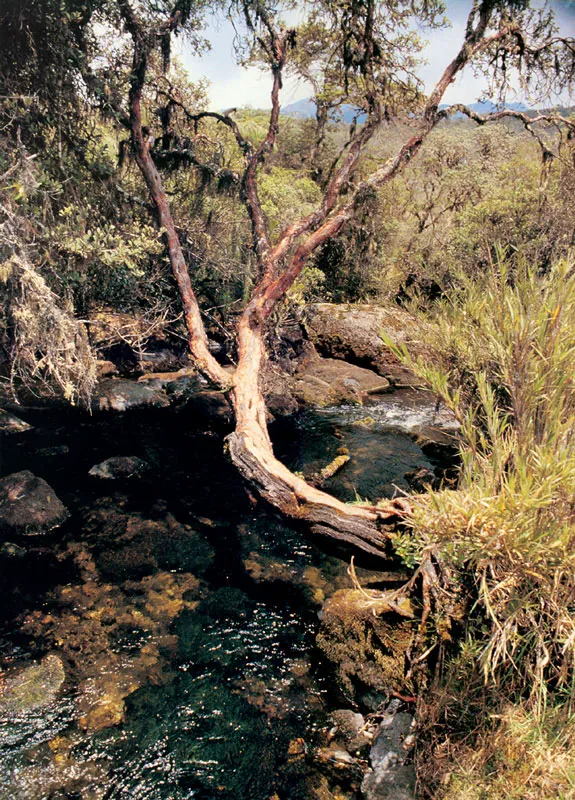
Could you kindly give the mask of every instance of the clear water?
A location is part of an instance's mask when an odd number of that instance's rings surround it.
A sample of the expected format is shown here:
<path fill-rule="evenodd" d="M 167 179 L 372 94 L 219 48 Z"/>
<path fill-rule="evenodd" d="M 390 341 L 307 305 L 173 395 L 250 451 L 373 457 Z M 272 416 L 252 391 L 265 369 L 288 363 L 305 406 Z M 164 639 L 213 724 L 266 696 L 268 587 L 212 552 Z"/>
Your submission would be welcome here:
<path fill-rule="evenodd" d="M 428 396 L 411 391 L 403 391 L 381 397 L 364 406 L 342 405 L 309 411 L 301 415 L 296 422 L 298 434 L 282 441 L 280 455 L 293 469 L 309 474 L 319 471 L 345 447 L 352 458 L 344 468 L 325 484 L 324 488 L 345 501 L 397 496 L 410 490 L 404 475 L 418 467 L 433 469 L 436 463 L 424 454 L 414 440 L 414 434 L 427 427 L 449 427 L 454 423 L 444 411 L 437 409 L 434 400 Z"/>
<path fill-rule="evenodd" d="M 329 691 L 314 643 L 322 592 L 345 585 L 347 564 L 319 551 L 305 536 L 262 508 L 253 509 L 236 474 L 223 458 L 221 436 L 199 433 L 185 414 L 168 411 L 91 418 L 78 412 L 21 414 L 36 427 L 30 432 L 6 437 L 2 445 L 2 475 L 26 468 L 47 479 L 72 513 L 69 522 L 47 536 L 19 544 L 24 551 L 0 556 L 4 604 L 0 612 L 0 667 L 11 673 L 52 652 L 61 656 L 67 678 L 53 703 L 0 720 L 0 799 L 5 800 L 256 800 L 310 798 L 317 787 L 333 780 L 313 758 L 314 747 L 325 743 L 329 711 L 338 697 Z M 275 426 L 277 452 L 294 468 L 312 471 L 325 465 L 342 445 L 348 448 L 353 460 L 326 486 L 344 499 L 394 493 L 404 485 L 403 473 L 420 465 L 432 465 L 402 428 L 413 415 L 432 411 L 399 410 L 388 397 L 369 408 L 340 407 L 306 414 L 296 421 Z M 88 476 L 89 467 L 112 455 L 140 456 L 152 466 L 149 475 L 140 481 L 111 484 Z M 109 702 L 113 711 L 107 725 L 94 722 L 89 712 Z M 289 744 L 303 739 L 304 751 L 294 756 Z"/>

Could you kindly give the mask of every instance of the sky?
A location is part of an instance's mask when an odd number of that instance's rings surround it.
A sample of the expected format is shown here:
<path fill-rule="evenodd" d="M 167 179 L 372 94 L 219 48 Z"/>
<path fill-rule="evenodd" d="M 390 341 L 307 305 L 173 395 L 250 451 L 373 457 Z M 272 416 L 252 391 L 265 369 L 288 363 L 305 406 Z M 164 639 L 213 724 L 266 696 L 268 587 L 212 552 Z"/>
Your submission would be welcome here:
<path fill-rule="evenodd" d="M 185 45 L 180 56 L 193 82 L 205 76 L 209 81 L 208 94 L 212 110 L 249 106 L 256 108 L 269 108 L 271 83 L 269 73 L 264 73 L 255 68 L 243 68 L 236 63 L 233 48 L 234 31 L 230 21 L 213 18 L 204 34 L 212 43 L 211 51 L 195 57 Z M 462 41 L 466 18 L 470 4 L 464 0 L 447 0 L 447 15 L 452 23 L 452 27 L 428 33 L 429 43 L 423 54 L 429 63 L 421 68 L 420 74 L 428 91 L 432 87 L 444 68 L 455 55 Z M 485 88 L 485 84 L 468 69 L 449 88 L 443 100 L 448 103 L 471 103 L 477 100 Z M 553 0 L 552 4 L 562 35 L 575 36 L 575 0 Z M 280 98 L 282 107 L 311 95 L 310 87 L 302 81 L 298 82 L 294 79 L 286 79 Z M 560 101 L 570 105 L 575 103 L 575 99 L 562 96 Z M 529 102 L 529 98 L 518 96 L 509 99 Z"/>

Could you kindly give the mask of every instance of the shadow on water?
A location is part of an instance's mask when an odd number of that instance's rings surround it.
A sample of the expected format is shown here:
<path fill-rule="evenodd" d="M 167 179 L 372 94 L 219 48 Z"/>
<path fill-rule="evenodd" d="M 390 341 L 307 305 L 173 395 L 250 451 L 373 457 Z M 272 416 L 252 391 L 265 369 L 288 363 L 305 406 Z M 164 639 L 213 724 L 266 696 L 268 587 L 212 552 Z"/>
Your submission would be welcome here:
<path fill-rule="evenodd" d="M 327 780 L 312 758 L 313 746 L 325 742 L 330 699 L 315 643 L 319 609 L 326 593 L 349 584 L 345 563 L 321 551 L 299 532 L 258 506 L 255 513 L 236 473 L 223 457 L 221 436 L 194 430 L 172 411 L 105 416 L 43 411 L 26 415 L 34 430 L 4 438 L 1 456 L 2 475 L 28 468 L 47 480 L 72 513 L 63 527 L 47 535 L 4 545 L 0 558 L 4 602 L 0 614 L 0 664 L 10 676 L 51 654 L 61 661 L 64 679 L 41 700 L 24 697 L 10 707 L 0 698 L 0 798 L 8 800 L 180 800 L 187 798 L 237 800 L 317 798 Z M 343 445 L 350 451 L 352 461 L 326 487 L 344 499 L 395 493 L 406 471 L 420 465 L 433 466 L 407 434 L 392 429 L 380 407 L 328 409 L 273 426 L 276 449 L 292 468 L 312 471 L 325 465 Z M 151 469 L 139 480 L 107 481 L 87 475 L 91 466 L 115 455 L 139 456 Z"/>

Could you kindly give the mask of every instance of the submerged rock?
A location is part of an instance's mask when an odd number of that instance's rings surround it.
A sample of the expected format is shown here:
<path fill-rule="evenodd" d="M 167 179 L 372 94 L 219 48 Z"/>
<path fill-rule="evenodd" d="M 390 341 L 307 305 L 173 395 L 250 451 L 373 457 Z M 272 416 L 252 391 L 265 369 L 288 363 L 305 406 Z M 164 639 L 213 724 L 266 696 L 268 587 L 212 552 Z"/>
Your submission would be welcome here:
<path fill-rule="evenodd" d="M 32 472 L 25 470 L 8 476 L 0 480 L 0 533 L 6 536 L 15 535 L 36 535 L 43 534 L 62 524 L 68 518 L 68 511 L 48 484 L 41 478 L 36 477 Z"/>
<path fill-rule="evenodd" d="M 45 707 L 54 700 L 65 679 L 64 667 L 61 659 L 55 655 L 48 655 L 38 664 L 28 667 L 13 675 L 8 676 L 3 683 L 0 683 L 0 718 L 7 717 Z"/>
<path fill-rule="evenodd" d="M 230 427 L 233 421 L 233 414 L 231 406 L 224 394 L 220 391 L 205 390 L 189 396 L 185 405 L 185 414 L 190 415 L 198 426 L 205 425 L 216 425 L 224 427 Z"/>
<path fill-rule="evenodd" d="M 0 409 L 0 433 L 20 433 L 30 430 L 34 427 L 16 416 L 3 409 Z"/>
<path fill-rule="evenodd" d="M 405 713 L 395 713 L 397 701 L 393 701 L 382 721 L 376 734 L 375 742 L 370 751 L 370 760 L 372 771 L 366 775 L 362 783 L 361 789 L 364 800 L 414 800 L 415 796 L 416 775 L 414 765 L 407 763 L 414 741 L 414 721 L 412 715 Z"/>
<path fill-rule="evenodd" d="M 118 456 L 109 458 L 102 462 L 92 467 L 89 471 L 90 475 L 103 479 L 115 479 L 139 477 L 150 469 L 149 465 L 143 460 L 137 457 L 129 456 Z"/>
<path fill-rule="evenodd" d="M 27 550 L 13 543 L 9 542 L 5 542 L 0 545 L 0 558 L 15 559 L 20 559 L 24 558 L 27 554 Z"/>
<path fill-rule="evenodd" d="M 170 406 L 170 402 L 165 392 L 160 389 L 154 389 L 136 381 L 124 379 L 105 379 L 97 384 L 92 397 L 92 407 L 96 410 L 121 412 L 137 408 L 151 407 L 162 408 Z"/>
<path fill-rule="evenodd" d="M 68 445 L 63 444 L 44 448 L 39 448 L 36 452 L 38 456 L 46 457 L 50 458 L 68 454 L 71 451 Z"/>

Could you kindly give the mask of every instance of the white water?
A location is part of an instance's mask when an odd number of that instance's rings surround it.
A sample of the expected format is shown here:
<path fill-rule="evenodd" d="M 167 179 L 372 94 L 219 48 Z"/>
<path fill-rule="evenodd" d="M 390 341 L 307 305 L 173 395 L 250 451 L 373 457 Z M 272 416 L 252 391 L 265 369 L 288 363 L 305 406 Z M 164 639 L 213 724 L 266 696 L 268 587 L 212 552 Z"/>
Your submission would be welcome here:
<path fill-rule="evenodd" d="M 439 405 L 432 396 L 408 391 L 402 391 L 383 396 L 365 406 L 343 405 L 324 408 L 316 412 L 323 416 L 329 417 L 335 424 L 362 424 L 375 430 L 390 431 L 416 432 L 420 429 L 429 427 L 450 432 L 457 430 L 459 426 L 453 414 L 444 405 Z"/>

